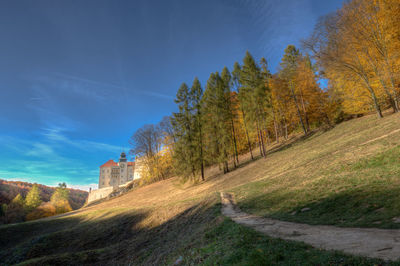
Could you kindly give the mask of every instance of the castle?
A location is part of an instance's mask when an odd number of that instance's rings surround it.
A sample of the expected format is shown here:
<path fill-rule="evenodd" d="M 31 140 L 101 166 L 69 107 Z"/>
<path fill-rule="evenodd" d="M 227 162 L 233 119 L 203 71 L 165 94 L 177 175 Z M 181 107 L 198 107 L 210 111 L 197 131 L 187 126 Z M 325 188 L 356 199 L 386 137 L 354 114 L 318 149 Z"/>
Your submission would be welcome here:
<path fill-rule="evenodd" d="M 99 184 L 98 188 L 112 187 L 116 188 L 133 180 L 134 179 L 139 178 L 139 176 L 135 174 L 135 162 L 128 162 L 126 156 L 125 152 L 122 152 L 119 159 L 119 162 L 114 162 L 114 160 L 110 160 L 100 166 Z"/>
<path fill-rule="evenodd" d="M 119 190 L 127 185 L 133 180 L 140 178 L 143 167 L 140 159 L 136 159 L 136 162 L 127 162 L 126 154 L 122 151 L 118 162 L 113 161 L 115 160 L 110 160 L 100 166 L 99 182 L 98 189 L 94 190 L 90 189 L 87 201 L 87 203 L 104 198 L 105 198 L 112 193 Z"/>

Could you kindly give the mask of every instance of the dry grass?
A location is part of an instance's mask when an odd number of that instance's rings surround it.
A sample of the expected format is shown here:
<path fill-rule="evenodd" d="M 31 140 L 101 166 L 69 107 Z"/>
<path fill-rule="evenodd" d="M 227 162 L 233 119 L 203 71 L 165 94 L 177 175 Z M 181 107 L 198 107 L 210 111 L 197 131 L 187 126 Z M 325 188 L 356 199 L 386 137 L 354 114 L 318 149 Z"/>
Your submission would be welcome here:
<path fill-rule="evenodd" d="M 335 183 L 335 192 L 348 191 L 345 171 L 339 172 L 332 178 L 326 174 L 343 166 L 355 164 L 361 160 L 397 147 L 400 143 L 400 114 L 394 114 L 379 120 L 373 115 L 346 122 L 326 132 L 319 131 L 306 138 L 294 137 L 286 143 L 269 147 L 267 160 L 259 158 L 254 162 L 248 163 L 249 154 L 240 158 L 242 165 L 237 169 L 225 175 L 220 174 L 217 167 L 207 169 L 207 181 L 197 184 L 181 184 L 177 177 L 133 190 L 126 194 L 107 201 L 60 216 L 27 223 L 0 227 L 0 260 L 6 258 L 7 263 L 16 263 L 25 261 L 31 264 L 56 263 L 71 263 L 75 261 L 82 263 L 108 264 L 112 262 L 122 264 L 135 263 L 156 264 L 169 262 L 179 250 L 190 248 L 191 242 L 202 238 L 206 231 L 219 226 L 223 219 L 219 217 L 218 192 L 228 190 L 237 193 L 238 203 L 249 211 L 264 215 L 275 215 L 285 219 L 290 219 L 288 212 L 298 206 L 325 199 L 330 185 Z M 306 216 L 300 216 L 299 220 L 308 221 Z M 266 195 L 275 195 L 271 198 L 262 198 Z M 391 182 L 398 182 L 394 178 Z"/>

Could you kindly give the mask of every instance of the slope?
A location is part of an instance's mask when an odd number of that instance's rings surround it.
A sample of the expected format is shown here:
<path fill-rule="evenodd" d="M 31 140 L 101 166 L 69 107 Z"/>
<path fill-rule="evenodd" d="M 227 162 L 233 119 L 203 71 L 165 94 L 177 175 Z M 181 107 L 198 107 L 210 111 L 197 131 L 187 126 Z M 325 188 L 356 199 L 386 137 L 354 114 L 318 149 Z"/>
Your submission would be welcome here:
<path fill-rule="evenodd" d="M 165 264 L 180 261 L 185 264 L 195 263 L 252 265 L 261 263 L 302 264 L 345 264 L 352 265 L 385 263 L 381 261 L 349 256 L 341 253 L 318 250 L 304 244 L 269 238 L 236 224 L 221 216 L 219 191 L 230 191 L 237 194 L 238 204 L 248 212 L 266 216 L 278 216 L 282 219 L 311 223 L 329 223 L 345 226 L 350 225 L 399 228 L 394 219 L 400 215 L 400 210 L 394 202 L 399 202 L 400 193 L 395 194 L 399 181 L 398 158 L 375 164 L 377 154 L 392 153 L 400 144 L 400 114 L 394 114 L 379 120 L 373 115 L 346 122 L 327 132 L 320 131 L 306 138 L 297 138 L 288 143 L 271 147 L 267 158 L 248 163 L 242 158 L 242 165 L 237 169 L 225 175 L 218 174 L 218 169 L 208 169 L 206 182 L 194 185 L 181 184 L 178 179 L 171 179 L 140 188 L 108 201 L 53 218 L 26 223 L 0 227 L 0 260 L 5 264 L 23 263 L 32 264 L 111 264 Z M 344 193 L 350 193 L 365 182 L 375 187 L 359 197 L 347 197 L 348 206 L 361 206 L 356 210 L 373 209 L 375 213 L 382 213 L 385 219 L 379 218 L 380 224 L 364 213 L 362 220 L 350 210 L 343 208 L 334 215 L 338 218 L 330 223 L 329 217 L 318 220 L 317 206 Z M 373 201 L 375 205 L 364 205 L 364 198 Z M 352 172 L 356 173 L 364 171 L 362 175 L 346 175 Z M 331 203 L 331 210 L 341 205 Z M 309 211 L 301 211 L 305 206 L 311 206 Z M 381 177 L 388 177 L 382 181 Z"/>

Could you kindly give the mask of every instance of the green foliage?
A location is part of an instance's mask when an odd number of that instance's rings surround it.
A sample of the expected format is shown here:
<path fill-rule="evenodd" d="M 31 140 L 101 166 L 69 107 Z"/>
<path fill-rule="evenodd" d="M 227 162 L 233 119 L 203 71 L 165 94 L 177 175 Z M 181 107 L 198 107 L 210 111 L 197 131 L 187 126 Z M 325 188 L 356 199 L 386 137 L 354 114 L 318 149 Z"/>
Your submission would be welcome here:
<path fill-rule="evenodd" d="M 200 101 L 202 97 L 202 91 L 200 83 L 197 78 L 196 78 L 191 89 L 184 83 L 182 84 L 177 93 L 175 101 L 179 109 L 179 113 L 173 113 L 173 116 L 171 120 L 174 131 L 174 135 L 178 141 L 175 142 L 174 153 L 174 163 L 176 172 L 185 178 L 192 176 L 194 180 L 198 172 L 202 171 L 202 177 L 204 180 L 203 169 L 203 154 L 201 118 Z"/>
<path fill-rule="evenodd" d="M 6 214 L 7 210 L 7 204 L 1 204 L 0 207 L 0 216 L 4 216 Z"/>
<path fill-rule="evenodd" d="M 265 149 L 263 139 L 263 132 L 266 128 L 266 122 L 268 111 L 270 104 L 269 100 L 270 98 L 270 92 L 267 81 L 269 77 L 269 73 L 267 69 L 266 60 L 262 59 L 263 70 L 257 65 L 254 59 L 248 51 L 247 51 L 243 61 L 243 65 L 240 74 L 240 80 L 241 86 L 239 92 L 239 100 L 243 110 L 245 122 L 249 125 L 249 129 L 257 132 L 259 145 L 261 149 L 261 154 L 265 157 Z"/>
<path fill-rule="evenodd" d="M 60 213 L 64 213 L 72 210 L 69 203 L 69 191 L 65 183 L 60 183 L 51 197 L 51 201 L 50 199 L 51 204 L 55 207 L 55 212 L 59 214 Z"/>
<path fill-rule="evenodd" d="M 27 195 L 25 199 L 25 206 L 28 212 L 34 209 L 40 205 L 42 201 L 40 197 L 40 192 L 38 186 L 35 184 L 30 190 Z"/>
<path fill-rule="evenodd" d="M 19 193 L 10 203 L 8 206 L 5 206 L 5 222 L 8 223 L 13 223 L 20 222 L 24 221 L 25 215 L 26 214 L 25 209 L 25 203 L 23 198 Z"/>
<path fill-rule="evenodd" d="M 53 203 L 55 203 L 59 201 L 68 201 L 69 199 L 69 191 L 67 188 L 65 183 L 60 183 L 58 187 L 56 189 L 51 197 L 50 201 Z"/>
<path fill-rule="evenodd" d="M 22 198 L 21 194 L 18 194 L 11 202 L 10 204 L 21 207 L 24 207 L 25 203 L 23 197 Z"/>
<path fill-rule="evenodd" d="M 233 135 L 232 122 L 233 118 L 231 98 L 231 93 L 232 79 L 228 69 L 224 67 L 221 77 L 218 72 L 211 74 L 207 82 L 206 90 L 202 102 L 202 107 L 204 115 L 203 122 L 206 136 L 207 160 L 208 164 L 213 164 L 217 163 L 223 165 L 224 172 L 229 171 L 228 166 L 228 161 L 231 156 L 235 155 L 235 151 L 233 148 Z"/>

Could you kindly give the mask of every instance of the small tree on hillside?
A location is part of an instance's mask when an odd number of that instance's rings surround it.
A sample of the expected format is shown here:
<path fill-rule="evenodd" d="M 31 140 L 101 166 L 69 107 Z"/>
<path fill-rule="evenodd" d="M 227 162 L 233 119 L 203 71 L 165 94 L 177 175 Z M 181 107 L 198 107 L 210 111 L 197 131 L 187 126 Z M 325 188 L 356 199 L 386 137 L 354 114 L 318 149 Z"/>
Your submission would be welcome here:
<path fill-rule="evenodd" d="M 5 212 L 6 220 L 7 223 L 11 223 L 20 222 L 24 221 L 25 214 L 24 205 L 25 205 L 23 197 L 19 194 L 10 202 L 10 203 L 7 207 Z"/>
<path fill-rule="evenodd" d="M 56 213 L 64 213 L 72 210 L 68 200 L 69 200 L 69 191 L 67 188 L 65 183 L 60 183 L 58 187 L 56 189 L 51 197 L 50 201 L 54 206 L 56 210 Z"/>
<path fill-rule="evenodd" d="M 36 183 L 33 186 L 28 193 L 25 200 L 25 207 L 27 211 L 31 211 L 40 205 L 42 201 L 41 201 L 39 189 Z"/>

